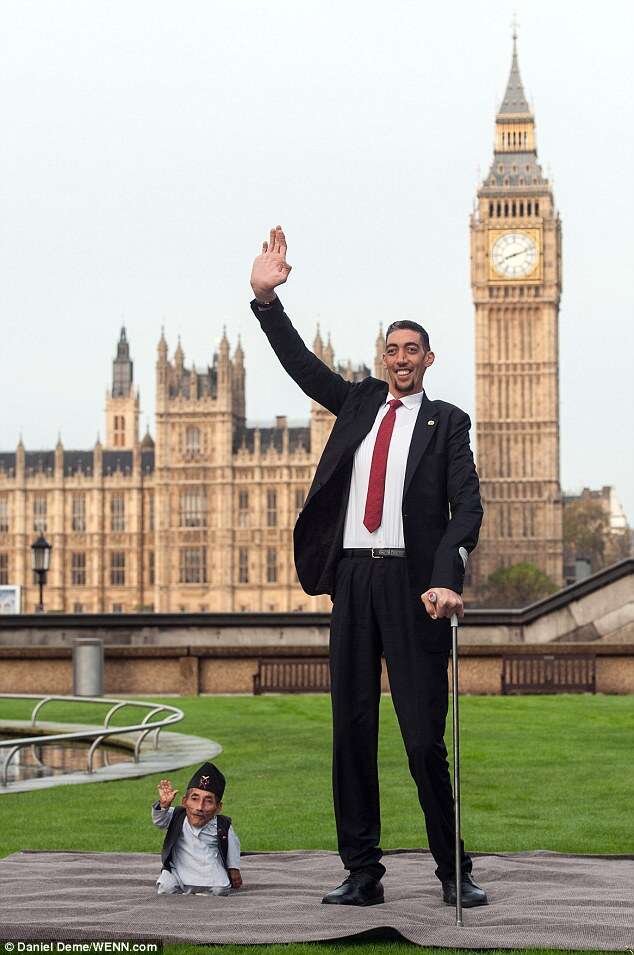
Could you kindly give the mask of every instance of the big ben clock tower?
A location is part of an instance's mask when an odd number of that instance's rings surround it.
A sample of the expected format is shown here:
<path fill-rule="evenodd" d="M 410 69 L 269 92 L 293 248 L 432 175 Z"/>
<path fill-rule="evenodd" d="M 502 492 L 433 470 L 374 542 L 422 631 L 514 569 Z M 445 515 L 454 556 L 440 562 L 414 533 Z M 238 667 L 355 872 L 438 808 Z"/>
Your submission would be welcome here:
<path fill-rule="evenodd" d="M 526 561 L 539 567 L 559 586 L 563 581 L 562 513 L 559 467 L 558 315 L 561 292 L 561 227 L 550 184 L 537 161 L 535 121 L 522 87 L 514 34 L 512 63 L 506 91 L 496 118 L 496 134 L 493 163 L 478 192 L 476 209 L 471 219 L 471 279 L 475 309 L 477 452 L 485 514 L 472 583 L 479 588 L 496 568 Z"/>

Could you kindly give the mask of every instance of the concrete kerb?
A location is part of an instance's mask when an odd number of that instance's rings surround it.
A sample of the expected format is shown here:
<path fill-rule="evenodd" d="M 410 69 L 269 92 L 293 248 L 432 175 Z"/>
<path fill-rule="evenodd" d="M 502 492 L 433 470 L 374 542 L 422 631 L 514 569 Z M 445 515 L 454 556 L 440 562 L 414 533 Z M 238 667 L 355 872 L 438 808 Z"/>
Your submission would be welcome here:
<path fill-rule="evenodd" d="M 122 763 L 96 768 L 93 773 L 77 772 L 14 782 L 0 788 L 0 795 L 5 794 L 41 790 L 63 785 L 105 782 L 142 777 L 148 775 L 176 770 L 212 759 L 222 752 L 222 746 L 213 740 L 172 732 L 161 732 L 159 750 L 154 750 L 150 741 L 142 749 L 139 763 Z M 99 725 L 75 724 L 43 721 L 38 723 L 37 730 L 44 736 L 59 733 L 103 728 Z M 0 733 L 24 731 L 24 735 L 34 735 L 30 720 L 1 720 Z M 123 749 L 134 750 L 134 740 L 123 736 L 112 736 L 108 742 Z"/>

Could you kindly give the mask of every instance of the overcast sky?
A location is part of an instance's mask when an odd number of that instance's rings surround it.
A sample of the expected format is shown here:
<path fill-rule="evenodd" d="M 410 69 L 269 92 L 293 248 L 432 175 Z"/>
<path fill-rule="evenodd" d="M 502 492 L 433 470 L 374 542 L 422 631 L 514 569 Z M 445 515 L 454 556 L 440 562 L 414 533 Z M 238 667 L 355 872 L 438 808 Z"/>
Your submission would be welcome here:
<path fill-rule="evenodd" d="M 428 393 L 474 411 L 474 324 L 469 279 L 469 218 L 478 183 L 491 161 L 495 113 L 510 67 L 512 5 L 504 2 L 427 4 L 406 0 L 186 2 L 3 0 L 0 9 L 0 311 L 2 322 L 0 449 L 13 450 L 21 430 L 28 449 L 52 447 L 60 430 L 66 448 L 90 448 L 103 424 L 104 395 L 121 323 L 127 326 L 145 418 L 153 431 L 154 363 L 162 323 L 172 352 L 180 333 L 187 363 L 208 364 L 225 323 L 232 346 L 241 333 L 247 366 L 247 413 L 250 421 L 308 417 L 308 402 L 280 369 L 248 308 L 250 265 L 271 223 L 285 225 L 293 271 L 281 298 L 302 335 L 312 343 L 316 321 L 331 332 L 337 359 L 371 364 L 379 322 L 414 317 L 428 328 L 438 360 L 426 380 Z M 567 490 L 613 483 L 634 523 L 633 385 L 634 127 L 631 57 L 633 3 L 566 3 L 518 2 L 520 68 L 536 114 L 539 160 L 551 174 L 563 223 L 564 292 L 560 320 L 562 486 Z"/>

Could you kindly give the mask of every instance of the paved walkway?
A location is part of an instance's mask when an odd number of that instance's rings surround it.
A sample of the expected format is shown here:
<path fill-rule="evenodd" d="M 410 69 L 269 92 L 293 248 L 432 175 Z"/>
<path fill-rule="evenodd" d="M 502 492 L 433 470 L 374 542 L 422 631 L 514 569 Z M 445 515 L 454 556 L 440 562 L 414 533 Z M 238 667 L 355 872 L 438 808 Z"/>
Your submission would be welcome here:
<path fill-rule="evenodd" d="M 60 785 L 102 782 L 133 778 L 180 769 L 189 765 L 200 764 L 218 755 L 222 750 L 221 745 L 213 740 L 162 730 L 159 736 L 159 748 L 155 751 L 151 733 L 142 744 L 139 762 L 122 763 L 96 768 L 93 773 L 77 772 L 11 782 L 5 787 L 0 786 L 0 794 L 22 792 L 45 789 Z M 36 728 L 45 735 L 94 729 L 99 730 L 101 725 L 79 724 L 39 721 Z M 17 738 L 34 735 L 30 720 L 1 720 L 0 733 L 13 735 Z M 137 733 L 131 733 L 124 736 L 110 736 L 107 743 L 119 745 L 133 752 Z"/>

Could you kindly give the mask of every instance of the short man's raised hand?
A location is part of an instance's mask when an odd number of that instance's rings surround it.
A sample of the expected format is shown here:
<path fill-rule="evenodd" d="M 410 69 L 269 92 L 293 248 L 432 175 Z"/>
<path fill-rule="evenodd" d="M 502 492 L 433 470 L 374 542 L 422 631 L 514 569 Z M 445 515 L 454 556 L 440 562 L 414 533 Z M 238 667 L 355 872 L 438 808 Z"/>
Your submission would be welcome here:
<path fill-rule="evenodd" d="M 164 809 L 169 808 L 178 791 L 174 789 L 169 779 L 162 779 L 157 787 L 158 789 L 160 806 Z"/>
<path fill-rule="evenodd" d="M 460 619 L 464 614 L 463 602 L 461 596 L 450 589 L 436 587 L 438 588 L 431 588 L 421 595 L 421 600 L 429 616 L 434 620 L 438 619 L 449 618 L 455 613 Z"/>
<path fill-rule="evenodd" d="M 278 225 L 270 230 L 269 240 L 263 242 L 262 251 L 254 261 L 251 276 L 251 286 L 257 300 L 264 301 L 270 301 L 275 297 L 274 288 L 286 282 L 292 268 L 286 261 L 287 242 L 282 227 Z"/>

